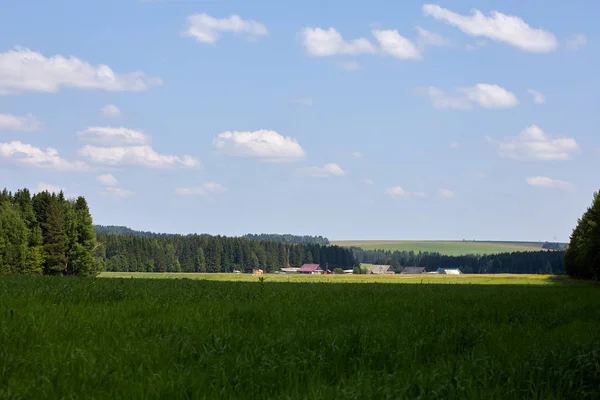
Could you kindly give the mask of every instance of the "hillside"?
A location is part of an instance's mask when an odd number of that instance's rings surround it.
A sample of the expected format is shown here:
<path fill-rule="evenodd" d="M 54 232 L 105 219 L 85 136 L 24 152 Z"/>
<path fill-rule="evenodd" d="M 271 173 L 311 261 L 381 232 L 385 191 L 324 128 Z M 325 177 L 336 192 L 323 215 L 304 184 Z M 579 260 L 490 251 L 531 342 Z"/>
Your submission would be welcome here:
<path fill-rule="evenodd" d="M 533 251 L 538 251 L 544 249 L 544 242 L 510 242 L 488 241 L 405 241 L 383 240 L 374 241 L 362 240 L 354 240 L 350 241 L 332 241 L 331 243 L 335 245 L 351 247 L 359 247 L 365 250 L 413 251 L 416 252 L 437 252 L 444 255 L 452 255 L 454 256 L 472 254 L 496 254 L 510 252 Z"/>

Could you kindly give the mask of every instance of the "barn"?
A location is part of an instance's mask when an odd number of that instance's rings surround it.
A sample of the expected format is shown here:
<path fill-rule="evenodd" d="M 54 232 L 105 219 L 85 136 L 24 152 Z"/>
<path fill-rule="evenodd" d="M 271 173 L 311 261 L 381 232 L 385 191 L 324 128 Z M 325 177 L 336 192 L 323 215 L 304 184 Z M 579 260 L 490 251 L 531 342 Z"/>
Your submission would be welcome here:
<path fill-rule="evenodd" d="M 303 264 L 302 267 L 297 270 L 297 273 L 304 274 L 321 274 L 324 272 L 321 268 L 319 264 Z"/>
<path fill-rule="evenodd" d="M 368 274 L 395 274 L 395 272 L 392 268 L 391 265 L 372 265 L 368 267 Z"/>
<path fill-rule="evenodd" d="M 407 267 L 400 273 L 403 274 L 422 274 L 426 273 L 426 268 L 424 267 Z"/>
<path fill-rule="evenodd" d="M 462 270 L 461 272 L 460 269 L 456 268 L 439 268 L 437 271 L 438 274 L 440 274 L 457 275 L 462 274 Z"/>

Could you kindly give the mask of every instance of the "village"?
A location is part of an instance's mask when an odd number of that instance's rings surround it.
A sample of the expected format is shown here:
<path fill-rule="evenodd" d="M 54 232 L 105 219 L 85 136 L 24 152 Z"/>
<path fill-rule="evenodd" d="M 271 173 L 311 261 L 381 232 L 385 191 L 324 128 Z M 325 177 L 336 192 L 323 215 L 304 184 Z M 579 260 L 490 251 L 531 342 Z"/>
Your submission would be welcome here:
<path fill-rule="evenodd" d="M 299 268 L 290 267 L 282 268 L 278 271 L 274 272 L 276 274 L 285 274 L 289 275 L 296 274 L 314 275 L 325 274 L 344 274 L 348 275 L 356 273 L 356 270 L 352 269 L 336 269 L 332 271 L 328 269 L 323 269 L 320 264 L 304 264 Z M 439 268 L 434 271 L 426 271 L 426 267 L 405 267 L 399 274 L 407 275 L 428 274 L 453 275 L 459 275 L 464 273 L 458 268 Z M 396 273 L 391 265 L 367 265 L 363 273 L 373 275 L 391 275 Z M 252 270 L 252 275 L 263 275 L 264 271 L 261 269 Z M 239 271 L 234 271 L 234 273 L 242 273 Z"/>

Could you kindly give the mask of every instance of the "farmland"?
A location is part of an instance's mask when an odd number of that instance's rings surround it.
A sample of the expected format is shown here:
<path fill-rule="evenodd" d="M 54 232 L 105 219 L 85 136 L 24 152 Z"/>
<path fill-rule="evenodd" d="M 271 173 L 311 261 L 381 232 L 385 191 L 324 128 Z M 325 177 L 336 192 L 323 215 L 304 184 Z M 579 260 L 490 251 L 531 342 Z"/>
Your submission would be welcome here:
<path fill-rule="evenodd" d="M 542 250 L 543 243 L 539 242 L 504 242 L 482 241 L 405 241 L 383 240 L 376 241 L 362 240 L 352 240 L 350 241 L 332 241 L 332 244 L 350 247 L 359 247 L 365 250 L 413 251 L 417 253 L 420 252 L 437 252 L 441 254 L 454 256 L 470 254 L 495 254 L 509 252 L 534 251 Z"/>
<path fill-rule="evenodd" d="M 187 280 L 180 274 L 128 275 L 126 280 L 115 274 L 102 274 L 100 278 L 33 276 L 0 276 L 0 398 L 275 398 L 298 399 L 337 398 L 495 398 L 512 399 L 535 398 L 598 398 L 600 394 L 600 297 L 597 285 L 544 277 L 477 276 L 489 285 L 475 285 L 472 277 L 444 277 L 438 281 L 390 277 L 356 277 L 352 276 L 304 277 L 267 275 L 262 283 L 250 275 L 214 274 L 186 274 Z M 134 279 L 130 276 L 161 278 L 176 279 Z"/>

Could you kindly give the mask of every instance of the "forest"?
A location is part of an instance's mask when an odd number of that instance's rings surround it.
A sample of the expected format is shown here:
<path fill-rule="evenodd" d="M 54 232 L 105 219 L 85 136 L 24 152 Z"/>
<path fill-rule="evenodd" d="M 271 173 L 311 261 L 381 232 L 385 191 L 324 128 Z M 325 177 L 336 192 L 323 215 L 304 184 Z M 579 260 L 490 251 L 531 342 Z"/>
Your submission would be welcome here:
<path fill-rule="evenodd" d="M 79 197 L 73 200 L 67 200 L 62 192 L 58 193 L 40 192 L 32 196 L 28 189 L 18 190 L 13 194 L 4 189 L 0 194 L 0 273 L 9 273 L 85 275 L 97 269 L 93 253 L 97 245 L 91 216 L 85 197 Z"/>
<path fill-rule="evenodd" d="M 236 270 L 247 273 L 255 269 L 262 269 L 266 272 L 272 272 L 284 267 L 299 267 L 305 263 L 318 263 L 330 270 L 337 268 L 351 268 L 358 267 L 358 262 L 350 249 L 337 246 L 327 246 L 316 244 L 289 244 L 273 241 L 257 241 L 234 237 L 199 235 L 176 235 L 165 238 L 98 234 L 97 239 L 99 243 L 98 256 L 102 270 L 126 272 L 232 272 Z"/>
<path fill-rule="evenodd" d="M 491 255 L 470 255 L 454 256 L 442 255 L 438 253 L 397 251 L 369 250 L 364 250 L 357 247 L 352 247 L 353 254 L 361 263 L 392 265 L 395 271 L 400 272 L 405 266 L 414 266 L 425 267 L 429 271 L 433 271 L 439 268 L 460 268 L 463 273 L 488 274 L 502 273 L 525 274 L 564 274 L 564 251 L 555 251 L 549 250 L 533 252 L 516 252 Z"/>

